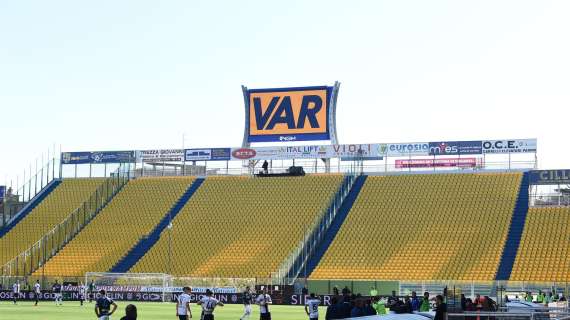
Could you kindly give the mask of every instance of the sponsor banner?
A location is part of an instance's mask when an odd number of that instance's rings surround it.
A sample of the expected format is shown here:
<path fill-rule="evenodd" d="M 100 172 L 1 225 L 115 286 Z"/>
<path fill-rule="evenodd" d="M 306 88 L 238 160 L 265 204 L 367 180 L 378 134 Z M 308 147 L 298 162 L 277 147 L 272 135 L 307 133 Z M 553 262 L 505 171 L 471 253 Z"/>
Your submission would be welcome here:
<path fill-rule="evenodd" d="M 207 161 L 211 159 L 211 149 L 186 149 L 185 152 L 185 157 L 186 161 Z"/>
<path fill-rule="evenodd" d="M 84 164 L 91 163 L 91 152 L 63 152 L 61 155 L 61 160 L 62 164 Z"/>
<path fill-rule="evenodd" d="M 106 296 L 116 301 L 162 302 L 163 296 L 162 291 L 154 292 L 150 292 L 114 291 L 108 291 Z M 310 296 L 307 295 L 294 295 L 280 296 L 276 294 L 271 294 L 273 304 L 286 305 L 304 305 Z M 242 293 L 214 293 L 212 296 L 225 304 L 242 304 Z M 78 291 L 63 291 L 63 301 L 77 301 L 82 297 Z M 35 293 L 31 291 L 21 291 L 17 297 L 19 301 L 31 301 L 35 300 Z M 49 290 L 42 290 L 39 296 L 39 301 L 51 301 L 55 300 L 55 294 Z M 9 290 L 0 290 L 0 301 L 9 301 L 13 300 L 13 293 Z M 333 295 L 318 295 L 321 301 L 321 305 L 326 306 L 330 306 Z M 198 293 L 193 290 L 190 296 L 191 302 L 195 303 L 204 297 L 206 293 Z M 166 299 L 170 299 L 171 302 L 176 302 L 178 297 L 181 293 L 176 292 L 171 294 L 166 294 Z M 98 293 L 86 294 L 85 298 L 90 295 L 95 299 L 99 298 L 101 295 Z"/>
<path fill-rule="evenodd" d="M 390 144 L 386 145 L 386 155 L 392 157 L 415 156 L 425 156 L 429 155 L 429 142 L 417 142 L 415 143 L 404 143 Z"/>
<path fill-rule="evenodd" d="M 232 149 L 231 156 L 232 160 L 276 160 L 299 159 L 337 158 L 350 159 L 376 160 L 381 159 L 386 149 L 386 144 L 345 144 L 343 145 L 324 145 L 302 146 L 266 147 L 244 148 L 236 148 Z"/>
<path fill-rule="evenodd" d="M 483 153 L 487 154 L 508 153 L 533 153 L 537 152 L 537 139 L 513 139 L 509 140 L 487 140 L 482 142 L 482 149 Z"/>
<path fill-rule="evenodd" d="M 186 161 L 223 161 L 232 159 L 230 158 L 231 149 L 229 148 L 205 148 L 201 149 L 185 149 L 185 157 Z"/>
<path fill-rule="evenodd" d="M 547 185 L 570 184 L 570 169 L 560 169 L 556 170 L 536 170 L 530 171 L 529 176 L 530 180 L 530 184 L 535 184 L 539 185 L 542 184 Z"/>
<path fill-rule="evenodd" d="M 134 162 L 135 160 L 134 151 L 101 151 L 99 152 L 65 152 L 61 154 L 61 158 L 62 164 L 85 164 L 92 163 L 90 164 L 105 163 L 121 163 Z"/>
<path fill-rule="evenodd" d="M 6 187 L 4 186 L 0 186 L 0 203 L 2 203 L 3 202 L 5 197 Z"/>
<path fill-rule="evenodd" d="M 156 150 L 145 150 L 137 151 L 136 154 L 137 162 L 182 162 L 184 157 L 184 149 L 158 149 Z"/>
<path fill-rule="evenodd" d="M 192 293 L 205 293 L 209 289 L 216 293 L 237 293 L 236 288 L 232 287 L 209 288 L 205 287 L 192 287 Z M 183 287 L 141 287 L 139 291 L 144 292 L 160 292 L 164 289 L 165 292 L 179 293 L 183 293 Z"/>
<path fill-rule="evenodd" d="M 332 87 L 322 86 L 315 87 L 258 89 L 251 89 L 246 92 L 246 99 L 249 105 L 249 117 L 246 121 L 249 142 L 294 141 L 330 140 L 330 131 L 329 114 L 331 110 L 331 103 Z"/>
<path fill-rule="evenodd" d="M 472 154 L 482 154 L 482 141 L 446 141 L 442 142 L 429 142 L 429 155 L 449 155 Z"/>
<path fill-rule="evenodd" d="M 400 159 L 395 161 L 396 168 L 422 168 L 445 167 L 475 167 L 477 164 L 477 158 L 445 158 L 443 159 Z"/>
<path fill-rule="evenodd" d="M 211 159 L 209 160 L 216 161 L 226 161 L 231 159 L 231 149 L 229 148 L 212 148 L 211 151 Z"/>
<path fill-rule="evenodd" d="M 91 157 L 92 163 L 121 163 L 134 162 L 135 158 L 134 157 L 134 151 L 104 151 L 102 152 L 92 152 Z"/>

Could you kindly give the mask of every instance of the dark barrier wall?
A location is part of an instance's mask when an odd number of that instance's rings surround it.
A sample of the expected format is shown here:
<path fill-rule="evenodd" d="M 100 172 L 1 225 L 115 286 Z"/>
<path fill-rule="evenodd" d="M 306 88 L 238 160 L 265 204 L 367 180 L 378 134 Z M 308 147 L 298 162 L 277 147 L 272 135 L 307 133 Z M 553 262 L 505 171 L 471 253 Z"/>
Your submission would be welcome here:
<path fill-rule="evenodd" d="M 130 301 L 153 302 L 162 302 L 162 293 L 140 292 L 108 292 L 107 296 L 116 301 Z M 290 295 L 283 297 L 276 295 L 272 295 L 274 302 L 282 301 L 281 305 L 304 305 L 308 295 Z M 214 297 L 226 304 L 242 304 L 241 293 L 225 294 L 214 294 Z M 19 301 L 35 301 L 35 294 L 29 290 L 25 292 L 21 292 L 18 296 Z M 63 292 L 64 301 L 79 301 L 80 297 L 79 292 Z M 13 292 L 6 290 L 0 291 L 0 301 L 9 301 L 13 300 Z M 55 295 L 50 291 L 42 291 L 39 301 L 49 301 L 55 299 Z M 330 305 L 332 295 L 319 295 L 322 305 L 326 306 Z M 191 303 L 195 303 L 205 295 L 201 294 L 194 294 L 191 295 Z M 174 303 L 180 293 L 175 293 L 169 296 Z M 96 297 L 100 296 L 98 293 Z"/>

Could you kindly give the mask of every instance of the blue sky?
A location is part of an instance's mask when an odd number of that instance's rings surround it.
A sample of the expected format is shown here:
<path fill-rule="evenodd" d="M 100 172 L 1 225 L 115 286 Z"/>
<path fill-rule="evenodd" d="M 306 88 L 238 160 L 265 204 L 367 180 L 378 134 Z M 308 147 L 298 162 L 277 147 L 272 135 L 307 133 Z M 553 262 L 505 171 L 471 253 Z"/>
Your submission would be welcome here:
<path fill-rule="evenodd" d="M 568 167 L 568 120 L 570 116 L 570 18 L 570 1 L 187 1 L 23 1 L 0 1 L 0 147 L 0 182 L 21 173 L 33 161 L 54 144 L 64 150 L 113 150 L 181 147 L 184 132 L 187 146 L 236 146 L 241 143 L 243 124 L 243 102 L 240 85 L 244 84 L 251 88 L 332 84 L 336 79 L 342 83 L 338 103 L 338 133 L 342 143 L 425 141 L 529 137 L 539 138 L 539 165 L 543 168 Z"/>

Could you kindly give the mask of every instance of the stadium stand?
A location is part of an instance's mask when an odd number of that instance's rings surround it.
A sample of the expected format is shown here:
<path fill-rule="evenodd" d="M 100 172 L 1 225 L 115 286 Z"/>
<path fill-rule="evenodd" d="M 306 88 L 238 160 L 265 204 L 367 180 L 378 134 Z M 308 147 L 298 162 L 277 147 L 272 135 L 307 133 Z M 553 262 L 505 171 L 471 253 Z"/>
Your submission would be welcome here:
<path fill-rule="evenodd" d="M 522 173 L 482 173 L 478 174 L 435 174 L 368 177 L 353 207 L 332 243 L 317 266 L 310 275 L 310 279 L 367 279 L 390 280 L 426 280 L 441 279 L 490 281 L 494 279 L 510 225 L 522 177 Z"/>
<path fill-rule="evenodd" d="M 177 201 L 167 214 L 164 215 L 160 221 L 151 232 L 147 236 L 139 240 L 136 245 L 132 247 L 130 251 L 109 271 L 112 272 L 125 273 L 143 256 L 159 239 L 161 234 L 169 225 L 196 191 L 200 187 L 204 180 L 204 178 L 197 178 Z"/>
<path fill-rule="evenodd" d="M 529 209 L 529 177 L 528 173 L 524 173 L 522 179 L 519 193 L 516 202 L 507 237 L 496 276 L 496 280 L 508 280 L 510 277 L 520 243 L 525 224 L 526 216 Z"/>
<path fill-rule="evenodd" d="M 61 184 L 61 179 L 54 179 L 34 196 L 29 202 L 25 203 L 17 203 L 22 206 L 16 206 L 16 208 L 20 207 L 19 211 L 10 213 L 14 215 L 9 219 L 12 219 L 0 229 L 0 239 L 22 220 L 31 212 L 35 209 L 37 205 L 41 203 L 47 196 Z M 15 198 L 19 199 L 19 194 Z M 2 206 L 5 203 L 0 203 Z"/>
<path fill-rule="evenodd" d="M 129 181 L 125 186 L 111 201 L 75 238 L 45 264 L 45 270 L 40 269 L 36 271 L 35 275 L 41 275 L 43 271 L 46 276 L 83 276 L 86 271 L 107 271 L 119 261 L 141 238 L 146 236 L 157 224 L 187 189 L 194 179 L 190 177 L 161 177 L 159 178 L 140 178 Z"/>
<path fill-rule="evenodd" d="M 83 178 L 76 179 L 65 179 L 39 203 L 18 223 L 11 228 L 0 240 L 0 246 L 2 249 L 0 253 L 0 265 L 6 263 L 31 246 L 36 242 L 47 232 L 63 220 L 83 203 L 96 189 L 104 180 L 96 178 L 91 179 Z"/>
<path fill-rule="evenodd" d="M 543 208 L 531 208 L 527 215 L 525 227 L 519 249 L 511 275 L 510 280 L 515 281 L 547 281 L 566 282 L 570 280 L 570 248 L 568 244 L 570 237 L 570 207 L 545 207 Z"/>
<path fill-rule="evenodd" d="M 343 175 L 315 175 L 303 177 L 260 178 L 236 177 L 208 177 L 174 220 L 172 231 L 166 230 L 162 233 L 160 239 L 129 272 L 166 272 L 177 276 L 262 277 L 269 277 L 293 250 L 316 219 L 327 207 L 340 186 Z M 169 238 L 172 242 L 172 258 L 171 265 L 167 266 L 169 247 Z"/>

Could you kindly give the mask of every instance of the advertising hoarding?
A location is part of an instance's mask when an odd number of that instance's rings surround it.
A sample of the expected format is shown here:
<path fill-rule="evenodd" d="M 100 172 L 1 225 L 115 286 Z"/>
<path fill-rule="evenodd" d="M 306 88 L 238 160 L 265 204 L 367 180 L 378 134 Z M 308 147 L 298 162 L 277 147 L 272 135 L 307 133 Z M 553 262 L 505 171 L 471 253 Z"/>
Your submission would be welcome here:
<path fill-rule="evenodd" d="M 113 163 L 126 163 L 135 161 L 135 155 L 134 151 L 100 151 L 96 152 L 62 152 L 61 157 L 62 164 L 84 164 Z"/>
<path fill-rule="evenodd" d="M 263 147 L 245 148 L 233 148 L 231 154 L 233 160 L 276 160 L 299 159 L 339 158 L 348 159 L 376 160 L 381 159 L 386 150 L 386 144 L 344 144 L 340 145 L 324 145 L 302 146 Z"/>
<path fill-rule="evenodd" d="M 508 140 L 486 140 L 482 142 L 482 149 L 483 153 L 488 154 L 515 153 L 533 153 L 537 152 L 537 139 L 512 139 Z"/>
<path fill-rule="evenodd" d="M 529 172 L 530 184 L 543 185 L 551 185 L 566 184 L 570 184 L 570 169 L 558 169 L 556 170 L 534 170 Z"/>
<path fill-rule="evenodd" d="M 425 156 L 429 155 L 429 142 L 415 142 L 413 143 L 392 143 L 387 145 L 386 155 L 392 157 L 417 156 Z"/>
<path fill-rule="evenodd" d="M 429 142 L 429 155 L 451 155 L 478 154 L 482 154 L 482 141 L 445 141 L 441 142 Z"/>
<path fill-rule="evenodd" d="M 186 161 L 226 161 L 231 159 L 230 155 L 231 149 L 229 148 L 202 148 L 198 149 L 185 149 L 185 157 Z"/>
<path fill-rule="evenodd" d="M 442 159 L 400 159 L 395 161 L 396 168 L 424 168 L 447 167 L 476 167 L 477 163 L 477 158 L 444 158 Z"/>
<path fill-rule="evenodd" d="M 184 159 L 184 149 L 156 149 L 154 150 L 141 150 L 136 152 L 137 162 L 180 162 Z"/>

